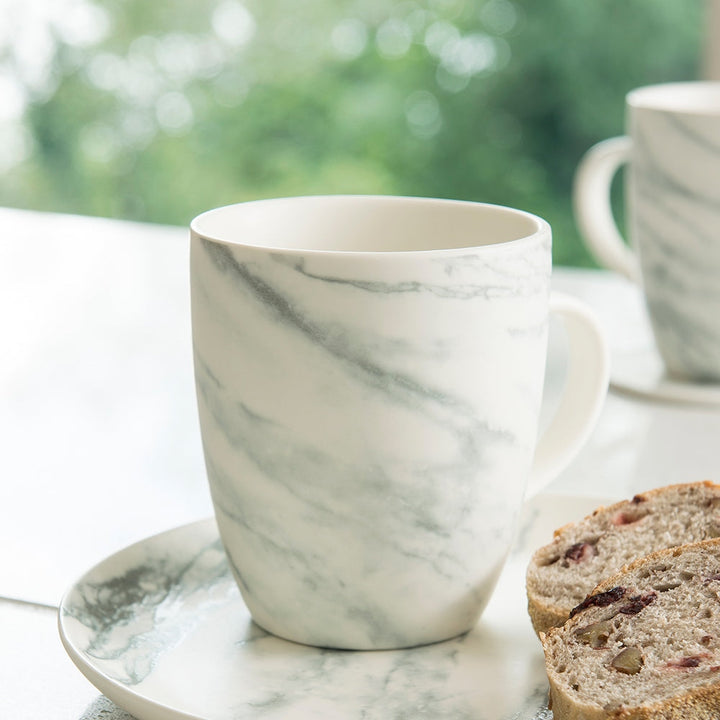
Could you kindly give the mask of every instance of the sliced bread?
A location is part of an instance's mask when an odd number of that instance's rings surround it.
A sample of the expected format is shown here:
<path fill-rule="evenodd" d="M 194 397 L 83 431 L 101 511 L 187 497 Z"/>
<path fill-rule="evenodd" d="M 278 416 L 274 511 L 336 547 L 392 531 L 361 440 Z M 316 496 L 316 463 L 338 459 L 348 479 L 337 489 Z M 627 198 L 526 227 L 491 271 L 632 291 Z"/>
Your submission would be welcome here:
<path fill-rule="evenodd" d="M 631 500 L 600 508 L 580 522 L 570 524 L 556 531 L 553 541 L 536 552 L 529 563 L 526 579 L 529 615 L 537 633 L 562 624 L 567 618 L 572 608 L 579 604 L 592 589 L 605 578 L 620 570 L 625 565 L 656 550 L 720 536 L 720 486 L 709 482 L 668 486 L 637 495 Z"/>
<path fill-rule="evenodd" d="M 572 617 L 562 626 L 541 634 L 550 687 L 550 704 L 555 720 L 716 720 L 720 717 L 720 542 L 719 538 L 658 551 L 637 561 L 603 582 L 571 612 Z"/>

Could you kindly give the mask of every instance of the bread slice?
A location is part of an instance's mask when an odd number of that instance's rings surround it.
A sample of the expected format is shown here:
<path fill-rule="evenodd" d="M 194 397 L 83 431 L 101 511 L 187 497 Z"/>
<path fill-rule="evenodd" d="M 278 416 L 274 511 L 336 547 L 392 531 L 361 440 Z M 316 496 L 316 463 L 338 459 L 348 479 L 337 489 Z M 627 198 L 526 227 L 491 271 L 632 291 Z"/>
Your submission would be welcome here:
<path fill-rule="evenodd" d="M 562 626 L 541 634 L 550 686 L 550 704 L 555 720 L 716 720 L 720 717 L 720 542 L 720 538 L 658 551 L 639 560 L 600 584 L 582 603 L 572 610 L 572 617 Z"/>
<path fill-rule="evenodd" d="M 537 633 L 563 624 L 570 612 L 597 584 L 627 564 L 656 550 L 720 536 L 720 486 L 709 482 L 667 486 L 638 495 L 631 500 L 600 508 L 583 520 L 556 530 L 553 542 L 535 552 L 529 564 L 526 577 L 529 615 Z"/>

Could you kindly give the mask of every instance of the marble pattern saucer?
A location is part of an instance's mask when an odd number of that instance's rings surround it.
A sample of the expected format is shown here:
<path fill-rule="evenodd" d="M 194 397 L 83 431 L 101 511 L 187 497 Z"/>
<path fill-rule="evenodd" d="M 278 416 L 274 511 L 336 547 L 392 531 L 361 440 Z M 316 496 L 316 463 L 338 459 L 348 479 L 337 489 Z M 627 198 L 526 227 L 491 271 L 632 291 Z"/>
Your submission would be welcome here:
<path fill-rule="evenodd" d="M 408 650 L 356 652 L 325 650 L 284 641 L 266 633 L 252 622 L 230 573 L 212 518 L 156 535 L 111 556 L 86 573 L 64 596 L 59 613 L 60 636 L 68 654 L 85 676 L 106 696 L 140 720 L 368 720 L 411 719 L 539 720 L 553 717 L 546 709 L 547 687 L 540 644 L 533 634 L 525 609 L 524 572 L 530 550 L 549 540 L 554 527 L 584 515 L 601 502 L 597 499 L 540 496 L 527 505 L 516 545 L 484 616 L 472 632 L 450 641 Z"/>
<path fill-rule="evenodd" d="M 611 367 L 610 386 L 618 391 L 648 399 L 668 401 L 703 406 L 720 406 L 720 383 L 694 383 L 670 377 L 666 372 L 659 354 L 649 337 L 647 342 L 632 349 L 628 348 L 613 353 Z"/>

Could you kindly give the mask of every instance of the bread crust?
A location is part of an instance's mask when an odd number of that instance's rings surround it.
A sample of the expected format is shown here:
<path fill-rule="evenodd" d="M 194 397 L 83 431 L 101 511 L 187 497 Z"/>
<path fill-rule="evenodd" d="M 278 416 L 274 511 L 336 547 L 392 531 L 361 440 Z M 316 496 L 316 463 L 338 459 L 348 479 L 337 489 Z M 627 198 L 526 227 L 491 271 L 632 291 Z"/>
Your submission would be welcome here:
<path fill-rule="evenodd" d="M 591 513 L 580 520 L 568 523 L 553 532 L 553 542 L 571 530 L 601 514 L 612 515 L 633 504 L 636 499 L 640 498 L 644 501 L 650 501 L 667 493 L 694 487 L 704 487 L 720 493 L 720 485 L 707 480 L 691 483 L 679 483 L 653 489 L 640 493 L 630 500 L 623 500 L 607 506 L 600 506 Z M 542 632 L 546 632 L 553 627 L 561 626 L 567 619 L 567 610 L 565 606 L 556 605 L 534 592 L 530 582 L 526 582 L 527 608 L 534 630 L 538 636 Z M 532 556 L 528 569 L 528 574 L 541 553 L 551 546 L 546 545 L 536 551 Z"/>
<path fill-rule="evenodd" d="M 554 607 L 531 595 L 530 591 L 528 591 L 528 601 L 527 610 L 531 620 L 532 625 L 537 635 L 540 637 L 542 633 L 546 632 L 555 627 L 561 626 L 567 619 L 567 615 L 562 612 L 558 612 Z"/>
<path fill-rule="evenodd" d="M 549 677 L 550 691 L 549 707 L 553 712 L 553 720 L 718 720 L 720 716 L 720 687 L 706 687 L 693 689 L 681 696 L 670 700 L 664 703 L 660 702 L 636 708 L 623 708 L 608 711 L 598 707 L 578 703 L 568 696 L 555 680 Z"/>
<path fill-rule="evenodd" d="M 550 688 L 549 701 L 549 708 L 553 710 L 554 720 L 718 720 L 720 716 L 720 674 L 714 684 L 691 689 L 682 694 L 666 700 L 630 708 L 605 709 L 599 706 L 580 703 L 569 694 L 546 656 L 546 666 Z M 637 568 L 660 560 L 671 559 L 691 548 L 700 548 L 704 547 L 720 549 L 720 537 L 680 546 L 658 550 L 625 566 L 617 573 L 598 584 L 591 594 L 603 593 L 621 584 L 628 574 Z M 544 650 L 548 651 L 548 640 L 563 630 L 558 627 L 554 627 L 539 634 Z M 575 622 L 571 618 L 567 624 Z"/>

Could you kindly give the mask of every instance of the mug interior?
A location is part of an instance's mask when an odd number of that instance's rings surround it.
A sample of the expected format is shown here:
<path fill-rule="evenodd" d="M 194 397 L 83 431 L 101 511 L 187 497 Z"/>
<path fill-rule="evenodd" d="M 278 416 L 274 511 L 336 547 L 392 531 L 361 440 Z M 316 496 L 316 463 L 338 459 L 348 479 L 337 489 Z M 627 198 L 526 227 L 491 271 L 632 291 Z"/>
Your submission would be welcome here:
<path fill-rule="evenodd" d="M 544 220 L 525 212 L 500 206 L 464 201 L 388 196 L 347 196 L 337 195 L 287 198 L 255 201 L 226 206 L 205 212 L 192 221 L 191 228 L 196 235 L 221 242 L 272 249 L 329 252 L 415 252 L 457 249 L 505 243 L 535 235 L 547 226 Z"/>
<path fill-rule="evenodd" d="M 634 109 L 643 109 L 697 115 L 720 115 L 720 83 L 714 82 L 687 82 L 683 83 L 672 83 L 641 87 L 630 92 L 627 97 L 627 104 Z"/>

